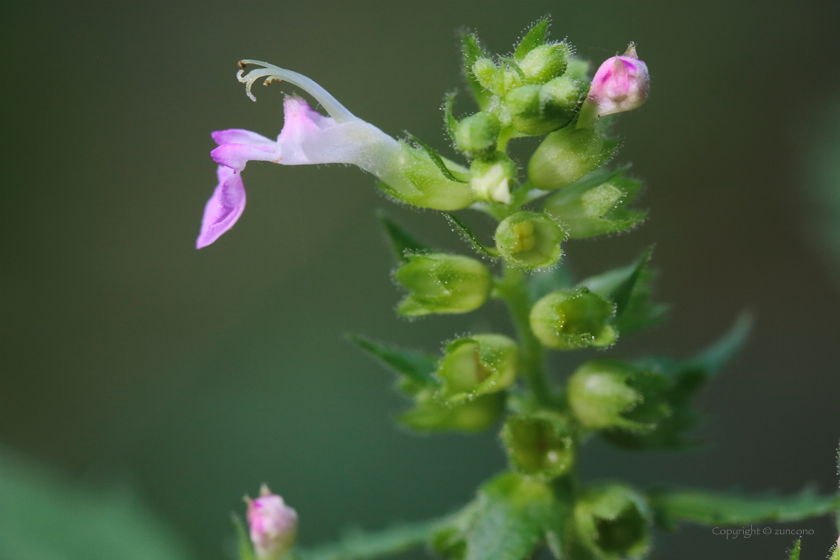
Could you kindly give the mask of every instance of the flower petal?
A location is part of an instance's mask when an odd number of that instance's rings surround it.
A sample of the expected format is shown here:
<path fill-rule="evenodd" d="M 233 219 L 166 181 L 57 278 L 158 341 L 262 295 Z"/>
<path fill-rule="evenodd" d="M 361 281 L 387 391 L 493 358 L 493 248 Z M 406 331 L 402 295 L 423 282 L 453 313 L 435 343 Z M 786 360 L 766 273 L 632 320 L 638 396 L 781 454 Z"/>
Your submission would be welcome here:
<path fill-rule="evenodd" d="M 234 143 L 255 146 L 274 146 L 275 142 L 263 136 L 248 130 L 240 129 L 227 129 L 229 130 L 216 131 L 211 134 L 214 141 L 219 145 Z"/>
<path fill-rule="evenodd" d="M 206 204 L 199 237 L 195 248 L 199 249 L 211 244 L 234 225 L 244 210 L 246 199 L 244 187 L 239 171 L 220 165 L 217 171 L 219 182 L 212 196 Z"/>

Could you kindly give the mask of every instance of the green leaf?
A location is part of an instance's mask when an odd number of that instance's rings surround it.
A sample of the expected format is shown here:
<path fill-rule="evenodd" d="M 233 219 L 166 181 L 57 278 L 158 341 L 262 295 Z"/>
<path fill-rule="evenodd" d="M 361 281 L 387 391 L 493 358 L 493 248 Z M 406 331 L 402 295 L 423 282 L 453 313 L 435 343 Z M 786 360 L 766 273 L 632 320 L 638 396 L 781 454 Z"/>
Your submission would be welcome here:
<path fill-rule="evenodd" d="M 174 533 L 141 504 L 133 493 L 125 487 L 97 488 L 86 488 L 6 448 L 0 447 L 0 550 L 0 558 L 22 560 L 183 560 L 190 558 L 184 545 Z"/>
<path fill-rule="evenodd" d="M 467 225 L 453 214 L 448 212 L 443 212 L 444 216 L 455 229 L 461 234 L 462 238 L 472 245 L 473 248 L 479 253 L 494 259 L 499 257 L 499 253 L 495 248 L 487 246 L 480 242 L 477 237 Z"/>
<path fill-rule="evenodd" d="M 477 59 L 485 55 L 484 51 L 480 45 L 475 34 L 468 31 L 462 31 L 461 36 L 462 59 L 465 78 L 472 93 L 477 103 L 482 110 L 486 109 L 490 104 L 492 94 L 482 87 L 473 73 L 473 66 Z"/>
<path fill-rule="evenodd" d="M 438 167 L 441 172 L 448 180 L 464 184 L 468 184 L 469 182 L 454 175 L 450 169 L 446 165 L 441 156 L 430 146 L 415 136 L 409 133 L 406 134 L 411 138 L 411 140 L 424 150 L 434 164 Z"/>
<path fill-rule="evenodd" d="M 651 286 L 654 275 L 648 266 L 652 254 L 653 246 L 647 248 L 634 264 L 609 271 L 582 281 L 581 285 L 614 302 L 617 308 L 615 326 L 622 335 L 655 325 L 666 317 L 670 306 L 663 304 L 655 304 L 651 302 Z"/>
<path fill-rule="evenodd" d="M 820 516 L 833 514 L 839 503 L 837 495 L 818 496 L 813 490 L 807 488 L 798 493 L 790 496 L 774 496 L 770 495 L 749 497 L 725 493 L 713 493 L 700 490 L 686 490 L 660 489 L 649 492 L 649 502 L 659 526 L 667 530 L 672 530 L 678 522 L 688 522 L 706 525 L 737 525 L 761 522 L 793 522 Z"/>
<path fill-rule="evenodd" d="M 495 478 L 481 487 L 476 500 L 471 506 L 472 510 L 467 526 L 463 530 L 463 537 L 466 548 L 464 560 L 522 560 L 529 557 L 540 542 L 544 540 L 547 531 L 553 531 L 562 523 L 560 510 L 554 498 L 551 488 L 544 483 L 512 473 L 505 473 Z"/>
<path fill-rule="evenodd" d="M 453 109 L 456 92 L 451 92 L 446 94 L 443 109 L 445 117 L 445 124 L 447 132 L 453 142 L 456 140 L 455 136 L 458 123 L 453 114 Z"/>
<path fill-rule="evenodd" d="M 432 375 L 437 368 L 438 360 L 432 356 L 415 352 L 402 350 L 376 343 L 360 335 L 348 334 L 349 340 L 391 370 L 404 377 L 406 381 L 410 382 L 407 387 L 403 383 L 403 389 L 410 389 L 406 392 L 413 394 L 423 388 L 433 388 L 439 385 Z"/>
<path fill-rule="evenodd" d="M 641 189 L 642 185 L 639 181 L 622 176 L 627 167 L 614 171 L 596 171 L 561 189 L 547 199 L 544 206 L 544 211 L 564 223 L 568 227 L 572 240 L 628 231 L 641 223 L 646 218 L 647 212 L 625 209 L 626 205 L 634 199 Z"/>
<path fill-rule="evenodd" d="M 800 560 L 801 539 L 798 539 L 795 543 L 793 548 L 790 553 L 789 560 Z"/>
<path fill-rule="evenodd" d="M 432 252 L 431 248 L 425 245 L 416 239 L 396 222 L 390 218 L 383 211 L 377 211 L 377 216 L 383 229 L 387 236 L 394 255 L 398 262 L 403 263 L 408 262 L 407 254 L 412 253 L 419 253 Z"/>
<path fill-rule="evenodd" d="M 239 560 L 256 560 L 256 558 L 250 538 L 241 519 L 235 514 L 231 514 L 231 518 L 237 538 L 239 558 Z"/>
<path fill-rule="evenodd" d="M 543 17 L 532 25 L 517 45 L 514 54 L 514 58 L 518 61 L 522 60 L 527 54 L 535 48 L 543 44 L 546 38 L 548 26 L 550 21 L 550 17 Z"/>
<path fill-rule="evenodd" d="M 336 543 L 298 551 L 297 556 L 298 560 L 363 560 L 396 555 L 423 545 L 429 541 L 441 522 L 440 520 L 427 521 L 400 525 L 377 533 L 364 533 L 360 532 L 350 533 Z"/>
<path fill-rule="evenodd" d="M 752 324 L 752 316 L 748 313 L 742 313 L 727 333 L 690 361 L 690 365 L 700 368 L 710 375 L 714 375 L 720 372 L 738 353 L 748 339 Z"/>

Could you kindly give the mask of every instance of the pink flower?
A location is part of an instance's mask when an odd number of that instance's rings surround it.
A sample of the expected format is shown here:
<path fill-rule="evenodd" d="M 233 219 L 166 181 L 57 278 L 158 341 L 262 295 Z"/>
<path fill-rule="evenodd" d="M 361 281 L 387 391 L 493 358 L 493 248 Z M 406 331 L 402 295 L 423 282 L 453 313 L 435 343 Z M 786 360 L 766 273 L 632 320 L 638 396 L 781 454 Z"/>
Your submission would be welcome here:
<path fill-rule="evenodd" d="M 628 111 L 639 108 L 647 99 L 649 91 L 649 74 L 646 64 L 638 58 L 634 44 L 631 43 L 624 55 L 611 57 L 602 63 L 593 78 L 589 93 L 581 112 L 578 127 L 591 126 L 596 118 L 611 114 Z"/>
<path fill-rule="evenodd" d="M 311 108 L 303 98 L 296 96 L 287 97 L 284 103 L 284 125 L 276 141 L 246 130 L 235 129 L 213 132 L 212 137 L 219 146 L 210 153 L 218 165 L 218 184 L 205 209 L 197 249 L 209 245 L 234 225 L 244 210 L 246 197 L 241 175 L 248 161 L 266 161 L 287 165 L 300 165 L 330 163 L 354 164 L 381 178 L 388 178 L 399 165 L 400 144 L 393 138 L 372 125 L 356 117 L 320 86 L 305 76 L 264 63 L 259 63 L 267 68 L 255 70 L 243 77 L 241 71 L 238 78 L 247 84 L 248 94 L 253 98 L 250 88 L 255 80 L 265 76 L 268 81 L 286 81 L 300 87 L 312 95 L 331 115 L 326 117 Z"/>
<path fill-rule="evenodd" d="M 261 560 L 273 560 L 279 558 L 293 547 L 296 538 L 298 518 L 294 509 L 287 507 L 280 496 L 271 493 L 267 486 L 263 485 L 260 496 L 254 500 L 246 499 L 248 506 L 247 517 L 250 529 L 250 535 L 257 557 Z"/>

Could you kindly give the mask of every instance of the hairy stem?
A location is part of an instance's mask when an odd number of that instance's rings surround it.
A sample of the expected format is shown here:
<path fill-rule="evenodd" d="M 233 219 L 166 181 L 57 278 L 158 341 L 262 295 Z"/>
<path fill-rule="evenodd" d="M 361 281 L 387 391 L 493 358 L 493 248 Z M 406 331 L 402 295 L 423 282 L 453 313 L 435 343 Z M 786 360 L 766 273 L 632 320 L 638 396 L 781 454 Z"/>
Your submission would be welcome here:
<path fill-rule="evenodd" d="M 535 399 L 540 404 L 547 405 L 552 403 L 552 395 L 545 371 L 545 352 L 543 346 L 531 330 L 529 316 L 532 303 L 527 289 L 525 273 L 517 269 L 505 266 L 502 279 L 496 283 L 496 296 L 507 304 L 519 338 L 520 366 L 529 388 Z"/>

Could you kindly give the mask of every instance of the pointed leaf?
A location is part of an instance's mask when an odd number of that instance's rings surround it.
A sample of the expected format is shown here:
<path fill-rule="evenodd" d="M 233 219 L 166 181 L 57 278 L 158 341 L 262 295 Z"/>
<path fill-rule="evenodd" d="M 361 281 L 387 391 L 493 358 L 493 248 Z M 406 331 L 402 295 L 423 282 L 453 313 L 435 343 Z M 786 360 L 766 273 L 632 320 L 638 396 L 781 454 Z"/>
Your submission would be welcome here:
<path fill-rule="evenodd" d="M 550 21 L 550 17 L 543 17 L 531 26 L 515 48 L 514 57 L 518 61 L 523 59 L 531 50 L 543 44 L 546 38 L 548 26 Z"/>
<path fill-rule="evenodd" d="M 461 34 L 462 59 L 465 78 L 474 97 L 481 110 L 485 110 L 490 104 L 492 94 L 483 88 L 473 74 L 473 66 L 478 58 L 484 56 L 484 51 L 479 44 L 477 36 L 473 33 L 464 30 Z"/>
<path fill-rule="evenodd" d="M 710 375 L 715 375 L 731 361 L 747 341 L 752 325 L 752 316 L 747 313 L 743 313 L 737 318 L 735 323 L 726 334 L 690 361 L 692 365 L 701 368 Z"/>
<path fill-rule="evenodd" d="M 701 490 L 654 490 L 649 493 L 649 500 L 658 524 L 667 530 L 672 529 L 679 522 L 689 522 L 706 525 L 738 525 L 762 522 L 792 522 L 833 513 L 839 504 L 837 495 L 818 496 L 810 489 L 806 489 L 796 494 L 788 496 L 776 496 L 768 495 L 751 497 L 724 493 L 714 493 Z"/>
<path fill-rule="evenodd" d="M 384 231 L 388 237 L 389 243 L 398 262 L 403 263 L 407 262 L 407 254 L 412 253 L 423 253 L 430 252 L 433 250 L 419 241 L 383 212 L 378 210 L 377 216 Z"/>
<path fill-rule="evenodd" d="M 446 165 L 442 157 L 430 146 L 418 138 L 408 133 L 407 133 L 410 138 L 427 153 L 431 160 L 440 170 L 445 177 L 451 181 L 466 184 L 470 182 L 454 175 L 450 169 Z"/>
<path fill-rule="evenodd" d="M 432 374 L 437 368 L 438 359 L 425 354 L 397 349 L 376 343 L 364 337 L 351 334 L 348 339 L 391 370 L 405 377 L 419 388 L 434 387 L 438 385 Z"/>
<path fill-rule="evenodd" d="M 457 231 L 461 234 L 462 238 L 472 245 L 475 250 L 480 253 L 491 258 L 499 258 L 499 253 L 495 248 L 486 246 L 479 241 L 477 237 L 465 223 L 451 213 L 447 212 L 443 212 L 444 215 L 451 225 L 455 227 Z"/>
<path fill-rule="evenodd" d="M 649 246 L 642 254 L 633 267 L 629 275 L 617 286 L 612 290 L 608 297 L 616 304 L 616 318 L 619 319 L 623 315 L 627 308 L 634 290 L 641 279 L 642 273 L 652 257 L 653 246 Z"/>
<path fill-rule="evenodd" d="M 801 539 L 798 539 L 795 543 L 793 548 L 790 553 L 789 560 L 800 560 Z"/>
<path fill-rule="evenodd" d="M 238 546 L 239 560 L 256 560 L 256 557 L 249 536 L 241 519 L 235 514 L 231 514 L 231 519 L 236 533 Z"/>
<path fill-rule="evenodd" d="M 448 134 L 453 142 L 455 141 L 455 134 L 458 123 L 453 114 L 454 101 L 456 96 L 456 92 L 451 92 L 446 95 L 443 108 L 446 128 Z"/>

